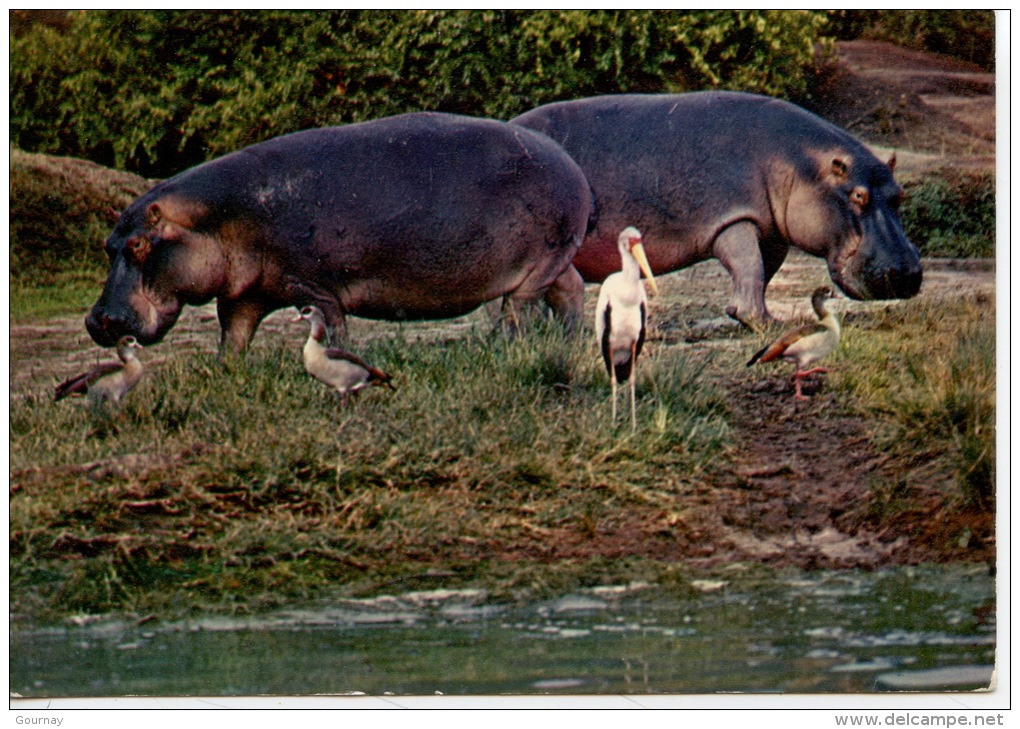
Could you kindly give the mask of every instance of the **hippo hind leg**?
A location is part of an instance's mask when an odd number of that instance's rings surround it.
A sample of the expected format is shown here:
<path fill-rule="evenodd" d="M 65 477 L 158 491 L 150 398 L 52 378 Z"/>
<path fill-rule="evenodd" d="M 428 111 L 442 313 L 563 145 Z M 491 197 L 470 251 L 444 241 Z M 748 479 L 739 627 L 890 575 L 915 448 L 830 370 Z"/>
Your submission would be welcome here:
<path fill-rule="evenodd" d="M 583 318 L 584 281 L 573 265 L 569 266 L 548 284 L 548 275 L 540 275 L 537 271 L 528 276 L 517 288 L 504 297 L 497 324 L 502 326 L 503 332 L 512 335 L 524 328 L 528 322 L 545 315 L 543 301 L 549 308 L 555 317 L 562 322 L 569 332 L 574 333 Z M 490 317 L 493 313 L 493 306 L 488 306 Z"/>
<path fill-rule="evenodd" d="M 545 295 L 545 300 L 557 318 L 561 320 L 570 334 L 576 333 L 583 318 L 584 292 L 584 281 L 580 274 L 573 265 L 569 265 L 551 285 Z"/>

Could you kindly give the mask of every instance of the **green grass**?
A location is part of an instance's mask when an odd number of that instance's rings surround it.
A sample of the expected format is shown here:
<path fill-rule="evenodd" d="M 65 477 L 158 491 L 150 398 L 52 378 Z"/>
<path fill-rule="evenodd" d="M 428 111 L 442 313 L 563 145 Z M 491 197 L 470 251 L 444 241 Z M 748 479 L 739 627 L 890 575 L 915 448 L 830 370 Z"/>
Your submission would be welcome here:
<path fill-rule="evenodd" d="M 571 340 L 554 324 L 544 323 L 515 341 L 471 332 L 459 339 L 410 341 L 400 327 L 357 342 L 359 353 L 396 377 L 397 392 L 374 388 L 344 406 L 334 394 L 304 373 L 297 343 L 262 332 L 248 358 L 220 363 L 213 354 L 183 355 L 169 346 L 145 349 L 149 372 L 121 412 L 98 417 L 80 402 L 51 402 L 52 374 L 41 372 L 13 381 L 10 397 L 10 572 L 14 622 L 49 622 L 77 613 L 117 612 L 170 618 L 194 611 L 249 612 L 328 594 L 362 595 L 427 585 L 439 574 L 445 587 L 483 583 L 492 595 L 544 594 L 605 580 L 683 581 L 676 563 L 653 559 L 657 524 L 705 505 L 706 486 L 713 488 L 733 446 L 728 387 L 765 374 L 742 366 L 761 337 L 736 332 L 737 348 L 651 344 L 638 369 L 638 433 L 630 432 L 625 392 L 620 397 L 621 420 L 611 428 L 608 379 L 590 335 Z M 841 412 L 862 416 L 875 449 L 900 464 L 896 477 L 874 482 L 877 520 L 906 509 L 933 477 L 949 508 L 991 510 L 995 503 L 995 303 L 992 296 L 968 295 L 848 308 L 841 347 L 831 358 L 834 372 L 824 379 Z M 28 321 L 81 312 L 94 300 L 97 284 L 88 274 L 57 279 L 51 290 L 12 287 L 12 320 Z M 688 310 L 671 311 L 663 300 L 658 315 L 684 322 Z M 33 373 L 21 352 L 11 369 Z"/>
<path fill-rule="evenodd" d="M 954 474 L 955 495 L 971 506 L 991 508 L 994 502 L 996 382 L 995 363 L 996 349 L 995 304 L 993 298 L 980 294 L 904 307 L 893 307 L 855 316 L 846 328 L 837 359 L 847 363 L 841 385 L 847 404 L 876 419 L 874 439 L 879 448 L 922 463 L 946 463 L 945 473 Z"/>
<path fill-rule="evenodd" d="M 631 435 L 629 421 L 610 427 L 607 377 L 589 339 L 570 339 L 553 325 L 512 341 L 476 336 L 444 343 L 410 343 L 398 337 L 368 344 L 362 354 L 395 376 L 398 392 L 372 389 L 344 408 L 334 394 L 303 373 L 299 352 L 283 344 L 263 346 L 246 359 L 223 365 L 211 355 L 167 360 L 152 369 L 121 413 L 97 417 L 75 402 L 51 403 L 43 386 L 11 401 L 11 579 L 22 609 L 37 617 L 72 611 L 176 612 L 199 605 L 216 610 L 250 609 L 344 585 L 354 590 L 421 570 L 423 564 L 469 564 L 498 551 L 540 555 L 558 535 L 590 533 L 632 506 L 667 505 L 682 497 L 729 442 L 722 392 L 700 380 L 700 367 L 682 355 L 645 359 L 638 389 L 640 430 Z"/>
<path fill-rule="evenodd" d="M 80 402 L 52 403 L 47 375 L 19 385 L 10 400 L 10 566 L 14 621 L 46 622 L 77 613 L 117 612 L 170 618 L 194 611 L 248 612 L 328 594 L 362 595 L 423 585 L 440 573 L 444 587 L 484 583 L 493 594 L 511 597 L 639 576 L 683 582 L 672 564 L 647 557 L 655 533 L 644 526 L 684 511 L 725 464 L 732 446 L 726 387 L 736 378 L 761 376 L 742 367 L 755 336 L 739 351 L 654 346 L 642 360 L 638 388 L 639 431 L 632 435 L 626 415 L 611 428 L 608 379 L 590 337 L 569 338 L 553 324 L 513 340 L 475 334 L 446 341 L 410 341 L 402 334 L 359 342 L 360 354 L 395 376 L 397 392 L 374 388 L 343 406 L 336 395 L 304 373 L 295 343 L 263 335 L 247 358 L 220 363 L 211 353 L 184 357 L 152 347 L 143 353 L 150 370 L 121 412 L 98 417 Z M 994 506 L 995 311 L 990 297 L 973 295 L 849 311 L 827 384 L 845 411 L 865 417 L 876 449 L 903 464 L 897 480 L 875 481 L 875 503 L 883 519 L 910 505 L 920 481 L 936 476 L 947 504 L 990 510 Z M 611 541 L 624 535 L 646 535 L 627 545 Z"/>
<path fill-rule="evenodd" d="M 9 319 L 12 324 L 26 324 L 63 316 L 78 314 L 84 315 L 95 302 L 102 289 L 106 273 L 97 271 L 55 272 L 33 280 L 13 279 L 10 286 L 10 302 Z"/>

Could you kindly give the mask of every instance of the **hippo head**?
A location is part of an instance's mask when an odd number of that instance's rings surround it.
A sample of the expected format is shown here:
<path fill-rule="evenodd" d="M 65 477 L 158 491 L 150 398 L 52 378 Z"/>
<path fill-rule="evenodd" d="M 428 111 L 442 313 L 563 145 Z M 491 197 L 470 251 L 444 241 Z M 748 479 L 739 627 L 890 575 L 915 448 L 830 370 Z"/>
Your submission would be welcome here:
<path fill-rule="evenodd" d="M 826 259 L 832 280 L 851 298 L 865 300 L 910 298 L 918 293 L 923 278 L 919 250 L 905 237 L 898 211 L 903 189 L 893 179 L 895 155 L 887 166 L 861 147 L 851 154 L 843 150 L 815 153 L 807 165 L 795 175 L 786 210 L 786 229 L 788 240 L 797 247 Z"/>
<path fill-rule="evenodd" d="M 225 264 L 221 246 L 213 236 L 196 231 L 196 224 L 205 212 L 204 207 L 172 197 L 155 197 L 150 192 L 131 205 L 119 216 L 113 231 L 105 242 L 105 249 L 112 265 L 103 292 L 86 319 L 86 326 L 93 340 L 103 346 L 113 346 L 121 336 L 133 336 L 141 343 L 146 345 L 160 341 L 176 321 L 184 304 L 200 304 L 208 302 L 222 286 Z"/>

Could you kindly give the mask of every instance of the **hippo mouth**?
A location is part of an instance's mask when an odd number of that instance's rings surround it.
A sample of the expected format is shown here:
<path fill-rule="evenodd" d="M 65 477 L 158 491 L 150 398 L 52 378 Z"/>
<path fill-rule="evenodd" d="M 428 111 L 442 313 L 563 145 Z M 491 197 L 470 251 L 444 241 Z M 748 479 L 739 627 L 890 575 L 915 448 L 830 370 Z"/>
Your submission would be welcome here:
<path fill-rule="evenodd" d="M 114 346 L 121 336 L 134 336 L 141 345 L 157 344 L 175 324 L 180 314 L 182 307 L 178 301 L 165 302 L 159 305 L 148 296 L 143 294 L 132 297 L 132 306 L 126 307 L 109 306 L 100 301 L 93 308 L 85 321 L 86 327 L 92 339 L 101 346 L 107 347 Z"/>
<path fill-rule="evenodd" d="M 907 299 L 914 297 L 920 291 L 923 275 L 920 265 L 904 270 L 889 268 L 872 268 L 864 267 L 862 271 L 837 267 L 829 264 L 830 277 L 848 297 L 858 300 L 884 300 Z"/>
<path fill-rule="evenodd" d="M 827 262 L 831 278 L 847 296 L 859 300 L 877 300 L 910 299 L 920 291 L 923 275 L 922 266 L 918 249 L 896 228 L 886 225 L 879 236 L 866 227 L 863 236 L 853 236 L 842 248 L 836 256 L 829 258 Z"/>

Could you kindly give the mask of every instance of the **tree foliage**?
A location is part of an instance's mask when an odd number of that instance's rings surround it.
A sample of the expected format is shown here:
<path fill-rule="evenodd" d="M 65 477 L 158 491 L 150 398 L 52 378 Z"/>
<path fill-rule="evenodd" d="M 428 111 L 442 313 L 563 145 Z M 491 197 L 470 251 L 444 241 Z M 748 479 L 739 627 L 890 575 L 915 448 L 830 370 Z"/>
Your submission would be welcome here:
<path fill-rule="evenodd" d="M 821 11 L 623 11 L 418 10 L 412 11 L 75 11 L 63 25 L 38 23 L 20 31 L 11 41 L 11 142 L 26 150 L 78 156 L 151 176 L 162 176 L 266 138 L 304 128 L 351 122 L 422 109 L 507 118 L 549 101 L 603 93 L 684 91 L 707 88 L 737 89 L 788 97 L 804 92 L 828 15 Z"/>

